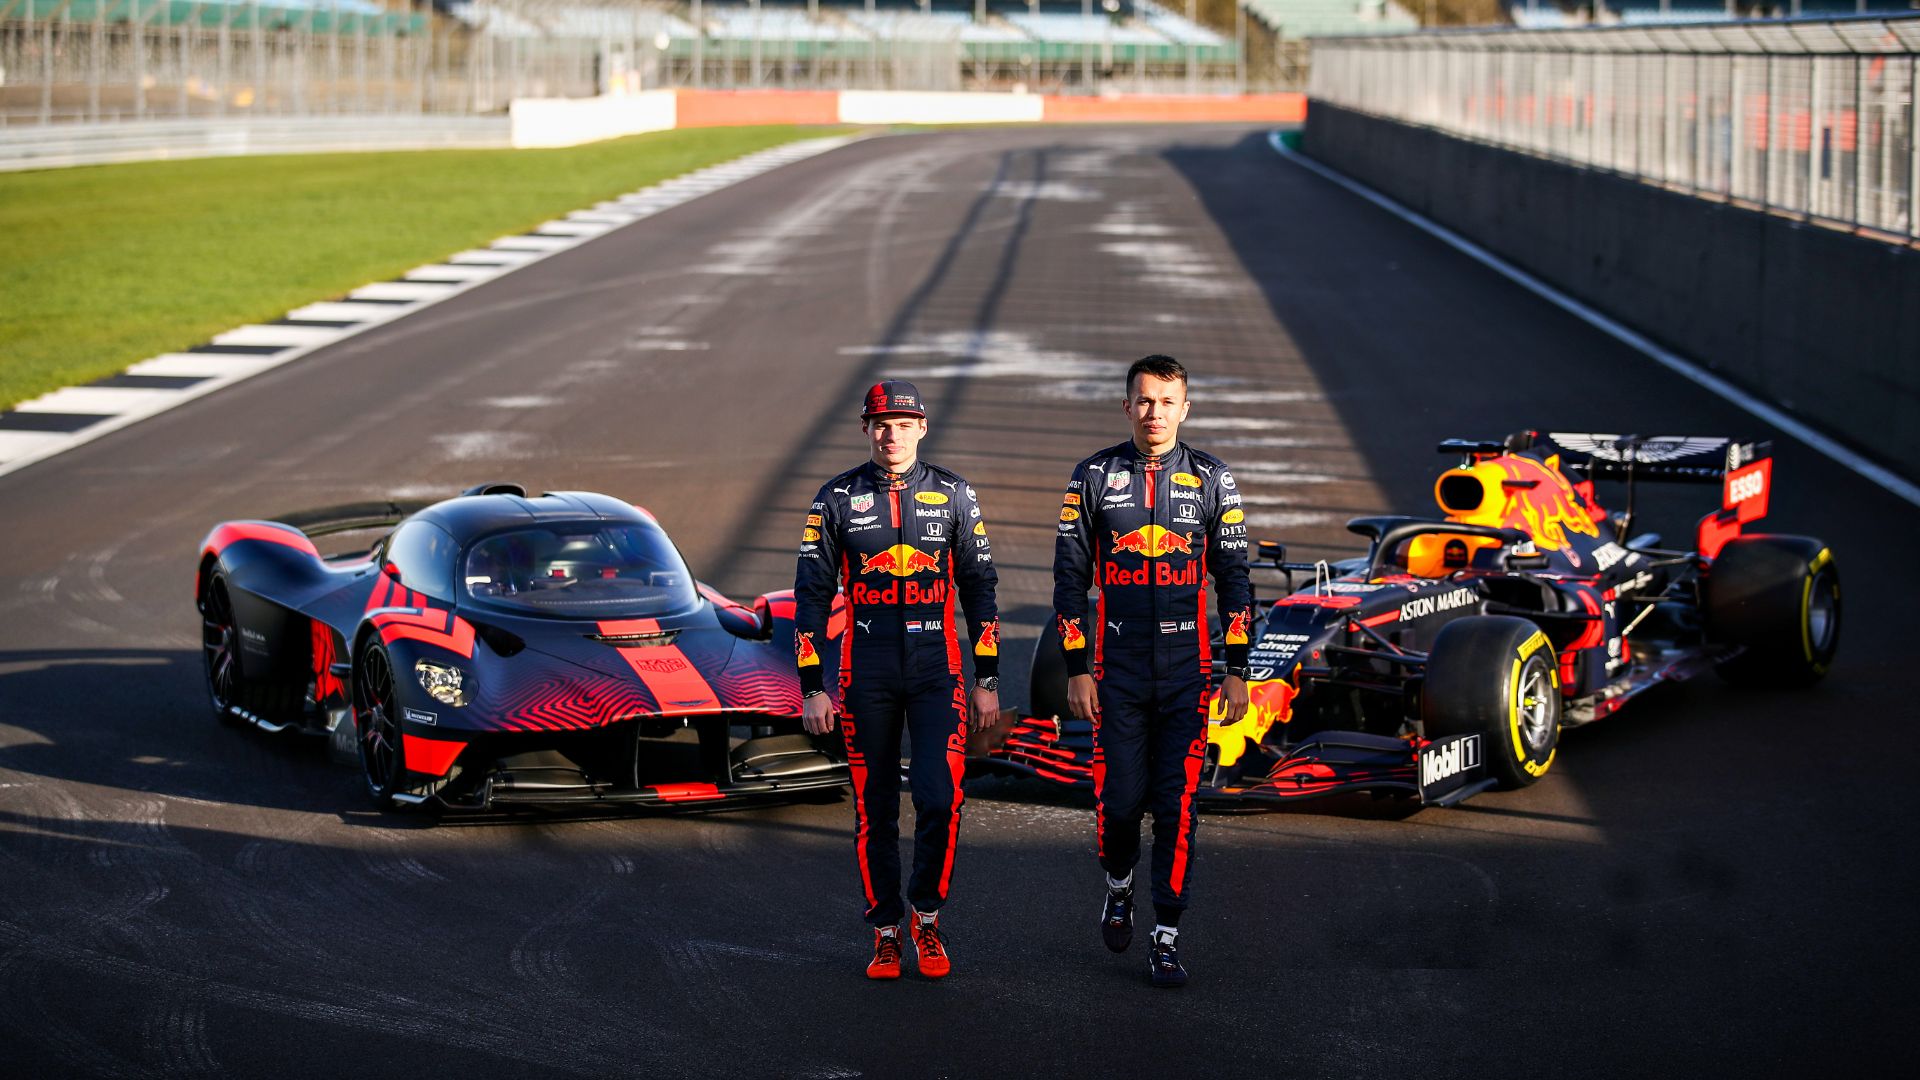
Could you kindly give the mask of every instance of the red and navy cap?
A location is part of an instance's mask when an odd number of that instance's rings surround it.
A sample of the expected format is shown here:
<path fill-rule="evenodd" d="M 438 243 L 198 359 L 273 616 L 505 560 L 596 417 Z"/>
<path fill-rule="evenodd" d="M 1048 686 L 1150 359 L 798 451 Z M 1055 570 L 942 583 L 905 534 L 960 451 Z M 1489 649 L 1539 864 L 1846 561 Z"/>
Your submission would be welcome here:
<path fill-rule="evenodd" d="M 903 414 L 924 419 L 926 415 L 919 392 L 912 383 L 899 380 L 888 380 L 876 384 L 867 391 L 861 416 L 863 421 L 882 414 Z"/>

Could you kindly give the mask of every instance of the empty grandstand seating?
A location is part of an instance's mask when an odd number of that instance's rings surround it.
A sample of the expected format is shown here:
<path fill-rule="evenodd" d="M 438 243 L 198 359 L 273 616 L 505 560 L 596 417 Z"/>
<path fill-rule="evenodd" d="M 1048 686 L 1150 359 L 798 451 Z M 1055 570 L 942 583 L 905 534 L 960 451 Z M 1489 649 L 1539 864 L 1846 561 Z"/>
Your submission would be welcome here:
<path fill-rule="evenodd" d="M 1391 0 L 1246 0 L 1247 11 L 1289 39 L 1331 34 L 1399 33 L 1418 29 L 1418 20 L 1405 9 Z"/>
<path fill-rule="evenodd" d="M 11 15 L 25 20 L 60 19 L 74 25 L 100 21 L 109 24 L 138 23 L 150 26 L 197 26 L 253 29 L 256 19 L 261 30 L 298 30 L 316 34 L 359 34 L 371 36 L 419 32 L 425 27 L 425 15 L 407 12 L 392 12 L 368 0 L 191 0 L 23 0 Z M 0 10 L 13 5 L 0 3 Z"/>

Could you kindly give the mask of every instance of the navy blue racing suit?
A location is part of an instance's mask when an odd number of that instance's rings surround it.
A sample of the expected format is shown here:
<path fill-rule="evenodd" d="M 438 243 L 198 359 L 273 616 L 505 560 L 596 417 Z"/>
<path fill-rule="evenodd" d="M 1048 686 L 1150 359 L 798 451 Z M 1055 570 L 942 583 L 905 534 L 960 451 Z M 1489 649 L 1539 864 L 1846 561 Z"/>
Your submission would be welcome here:
<path fill-rule="evenodd" d="M 1099 452 L 1076 466 L 1065 495 L 1056 539 L 1054 608 L 1069 676 L 1092 674 L 1099 683 L 1093 766 L 1097 803 L 1097 844 L 1100 863 L 1114 879 L 1125 878 L 1139 861 L 1141 821 L 1149 808 L 1153 815 L 1152 896 L 1159 921 L 1174 926 L 1188 902 L 1196 818 L 1193 797 L 1205 761 L 1212 660 L 1204 584 L 1211 573 L 1220 607 L 1228 668 L 1247 667 L 1253 596 L 1249 580 L 1246 525 L 1236 482 L 1222 461 L 1181 443 L 1159 458 L 1148 459 L 1129 441 Z M 1089 614 L 1088 589 L 1098 591 L 1097 609 Z"/>
<path fill-rule="evenodd" d="M 896 477 L 870 462 L 833 478 L 815 497 L 803 533 L 796 577 L 795 647 L 803 693 L 823 689 L 825 675 L 813 642 L 824 640 L 835 589 L 845 588 L 850 622 L 841 654 L 841 717 L 855 797 L 856 849 L 869 924 L 895 926 L 905 914 L 900 894 L 899 775 L 903 727 L 911 743 L 910 787 L 916 812 L 913 866 L 906 897 L 919 912 L 935 912 L 948 896 L 960 819 L 968 711 L 962 681 L 962 655 L 954 615 L 956 595 L 967 616 L 976 678 L 997 675 L 998 626 L 995 601 L 997 578 L 975 492 L 959 475 L 921 462 Z"/>

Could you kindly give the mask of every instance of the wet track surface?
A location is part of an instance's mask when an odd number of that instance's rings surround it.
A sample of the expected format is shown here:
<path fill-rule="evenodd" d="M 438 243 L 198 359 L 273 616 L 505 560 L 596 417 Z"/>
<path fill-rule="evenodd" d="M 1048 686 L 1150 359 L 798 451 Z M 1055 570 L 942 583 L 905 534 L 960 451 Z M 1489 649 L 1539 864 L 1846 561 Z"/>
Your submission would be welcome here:
<path fill-rule="evenodd" d="M 861 457 L 858 392 L 883 372 L 918 381 L 935 415 L 925 454 L 973 480 L 996 535 L 1013 703 L 1049 596 L 1052 519 L 1072 462 L 1123 437 L 1119 377 L 1133 357 L 1170 351 L 1197 372 L 1187 439 L 1236 467 L 1254 529 L 1310 559 L 1353 551 L 1341 522 L 1362 512 L 1429 510 L 1437 439 L 1530 428 L 1765 436 L 1755 421 L 1266 149 L 1261 132 L 1239 128 L 1067 128 L 890 137 L 867 141 L 723 191 L 0 481 L 0 1066 L 10 1075 L 588 1075 L 699 1076 L 1648 1075 L 1902 1071 L 1914 968 L 1910 628 L 1903 562 L 1920 513 L 1787 440 L 1778 444 L 1772 527 L 1824 536 L 1848 577 L 1845 641 L 1832 679 L 1803 695 L 1745 694 L 1707 680 L 1654 696 L 1565 740 L 1554 770 L 1536 787 L 1421 814 L 1366 800 L 1204 819 L 1186 950 L 1195 981 L 1177 995 L 1147 990 L 1140 953 L 1116 959 L 1099 946 L 1089 806 L 1031 782 L 971 781 L 949 926 L 958 972 L 944 983 L 867 984 L 847 800 L 704 815 L 523 815 L 480 820 L 376 814 L 317 744 L 219 728 L 204 707 L 191 583 L 195 545 L 214 521 L 387 496 L 430 497 L 485 479 L 620 494 L 654 510 L 703 578 L 737 597 L 791 585 L 793 542 L 814 487 Z M 1654 526 L 1682 537 L 1713 495 L 1687 488 L 1650 500 Z"/>

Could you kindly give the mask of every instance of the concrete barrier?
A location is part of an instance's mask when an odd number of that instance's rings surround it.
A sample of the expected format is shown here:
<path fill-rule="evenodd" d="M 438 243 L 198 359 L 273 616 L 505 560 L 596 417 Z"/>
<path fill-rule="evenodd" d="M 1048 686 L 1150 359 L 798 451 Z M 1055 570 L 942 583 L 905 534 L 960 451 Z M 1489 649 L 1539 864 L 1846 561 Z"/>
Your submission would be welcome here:
<path fill-rule="evenodd" d="M 1075 97 L 1049 96 L 1044 99 L 1044 122 L 1266 122 L 1296 124 L 1306 119 L 1306 97 L 1298 92 L 1231 96 L 1187 96 L 1153 95 L 1101 97 Z"/>
<path fill-rule="evenodd" d="M 622 136 L 673 129 L 677 126 L 676 95 L 671 91 L 647 91 L 639 94 L 570 99 L 516 99 L 510 104 L 513 148 L 563 147 Z"/>
<path fill-rule="evenodd" d="M 1037 122 L 1043 119 L 1043 99 L 1040 95 L 960 92 L 841 91 L 838 118 L 842 123 L 867 125 Z"/>
<path fill-rule="evenodd" d="M 1554 162 L 1315 102 L 1309 107 L 1303 148 L 1308 154 L 1413 208 L 1751 391 L 1794 411 L 1911 476 L 1920 457 L 1920 252 L 1912 247 L 1672 191 L 1626 177 Z"/>
<path fill-rule="evenodd" d="M 838 91 L 784 91 L 677 90 L 677 127 L 701 127 L 782 124 L 833 124 L 839 121 L 840 95 Z"/>
<path fill-rule="evenodd" d="M 504 116 L 391 116 L 359 117 L 223 118 L 19 126 L 0 129 L 0 171 L 241 155 L 392 150 L 506 148 L 510 143 L 510 124 Z"/>

